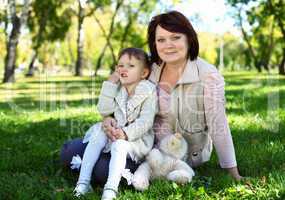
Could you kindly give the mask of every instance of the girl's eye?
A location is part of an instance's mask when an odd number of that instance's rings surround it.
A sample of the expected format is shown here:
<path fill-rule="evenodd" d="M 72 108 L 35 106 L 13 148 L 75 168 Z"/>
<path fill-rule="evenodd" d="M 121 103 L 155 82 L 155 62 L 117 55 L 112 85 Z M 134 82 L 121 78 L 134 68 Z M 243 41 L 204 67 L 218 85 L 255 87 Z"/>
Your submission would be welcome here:
<path fill-rule="evenodd" d="M 132 64 L 128 65 L 131 67 L 135 67 L 136 66 Z"/>
<path fill-rule="evenodd" d="M 123 66 L 124 65 L 119 65 L 121 64 L 117 65 L 117 68 L 122 68 Z"/>

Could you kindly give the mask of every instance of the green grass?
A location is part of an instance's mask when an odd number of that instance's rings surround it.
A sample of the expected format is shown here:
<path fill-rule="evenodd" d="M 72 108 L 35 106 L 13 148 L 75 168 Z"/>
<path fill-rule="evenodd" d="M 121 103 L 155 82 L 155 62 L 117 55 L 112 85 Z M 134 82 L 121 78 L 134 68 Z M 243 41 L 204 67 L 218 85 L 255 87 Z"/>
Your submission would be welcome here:
<path fill-rule="evenodd" d="M 71 194 L 78 176 L 62 169 L 58 162 L 60 149 L 65 140 L 83 136 L 89 126 L 101 119 L 96 109 L 97 98 L 103 78 L 92 79 L 88 77 L 79 78 L 69 77 L 42 77 L 29 79 L 22 78 L 14 85 L 4 84 L 0 85 L 0 172 L 0 199 L 10 200 L 21 199 L 73 199 Z M 250 178 L 243 182 L 234 182 L 225 171 L 220 169 L 215 153 L 213 153 L 211 160 L 195 170 L 197 175 L 191 184 L 182 186 L 166 181 L 154 181 L 146 192 L 138 192 L 124 184 L 120 188 L 119 199 L 136 199 L 140 200 L 155 199 L 239 199 L 285 199 L 285 137 L 284 133 L 285 125 L 285 79 L 276 75 L 246 73 L 225 73 L 226 87 L 227 113 L 232 133 L 238 162 L 241 174 Z M 100 186 L 95 186 L 95 193 L 87 195 L 85 199 L 100 199 L 101 190 Z"/>

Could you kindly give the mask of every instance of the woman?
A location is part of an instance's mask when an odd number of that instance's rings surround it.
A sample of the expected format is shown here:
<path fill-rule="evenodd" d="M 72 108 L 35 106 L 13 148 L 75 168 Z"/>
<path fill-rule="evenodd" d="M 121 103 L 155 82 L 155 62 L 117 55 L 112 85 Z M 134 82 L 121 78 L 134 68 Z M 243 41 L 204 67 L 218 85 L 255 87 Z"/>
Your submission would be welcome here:
<path fill-rule="evenodd" d="M 154 17 L 149 24 L 148 29 L 148 43 L 151 55 L 151 60 L 153 64 L 152 72 L 149 79 L 157 85 L 159 104 L 159 113 L 156 117 L 154 127 L 157 142 L 166 135 L 178 132 L 182 133 L 186 139 L 189 145 L 189 155 L 187 159 L 190 166 L 197 166 L 209 160 L 212 150 L 212 144 L 215 148 L 219 159 L 220 166 L 228 171 L 234 179 L 239 180 L 242 178 L 238 171 L 232 139 L 225 112 L 224 82 L 223 78 L 219 73 L 216 68 L 198 57 L 199 49 L 199 45 L 196 33 L 188 19 L 182 14 L 176 11 L 172 11 Z M 78 139 L 77 144 L 73 145 L 73 141 L 65 146 L 62 151 L 62 161 L 66 163 L 70 162 L 71 158 L 70 154 L 74 155 L 84 151 L 83 146 Z M 103 126 L 108 137 L 112 138 L 111 130 L 116 122 L 112 117 L 104 119 Z M 94 169 L 96 175 L 106 173 L 107 167 L 104 163 L 109 161 L 103 154 L 102 159 Z M 104 176 L 96 176 L 94 181 L 104 181 Z M 127 162 L 133 166 L 127 166 L 134 170 L 137 166 L 130 162 Z"/>

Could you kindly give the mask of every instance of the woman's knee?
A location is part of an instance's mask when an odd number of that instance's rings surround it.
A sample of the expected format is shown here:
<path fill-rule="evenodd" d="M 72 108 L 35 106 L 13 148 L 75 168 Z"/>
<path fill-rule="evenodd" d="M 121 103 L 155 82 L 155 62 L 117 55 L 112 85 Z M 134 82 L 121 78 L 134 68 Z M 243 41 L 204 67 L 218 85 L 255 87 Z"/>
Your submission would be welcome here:
<path fill-rule="evenodd" d="M 60 161 L 63 166 L 69 167 L 70 165 L 71 159 L 72 161 L 73 156 L 79 155 L 82 158 L 84 152 L 87 144 L 82 143 L 82 139 L 81 138 L 77 138 L 70 141 L 65 142 L 61 149 L 60 156 Z"/>

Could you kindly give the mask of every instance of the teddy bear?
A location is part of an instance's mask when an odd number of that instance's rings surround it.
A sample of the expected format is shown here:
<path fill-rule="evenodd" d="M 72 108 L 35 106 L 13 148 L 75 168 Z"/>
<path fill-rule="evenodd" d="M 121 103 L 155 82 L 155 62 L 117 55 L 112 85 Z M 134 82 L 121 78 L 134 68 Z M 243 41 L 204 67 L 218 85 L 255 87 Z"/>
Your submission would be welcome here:
<path fill-rule="evenodd" d="M 147 156 L 145 161 L 141 164 L 135 172 L 133 176 L 132 183 L 134 187 L 138 190 L 142 191 L 148 188 L 150 180 L 153 180 L 158 178 L 162 179 L 166 179 L 181 184 L 185 184 L 191 182 L 192 178 L 195 174 L 191 167 L 185 162 L 183 160 L 187 155 L 188 149 L 187 143 L 183 137 L 179 132 L 174 134 L 170 134 L 164 137 L 161 141 L 157 148 L 152 149 Z"/>

